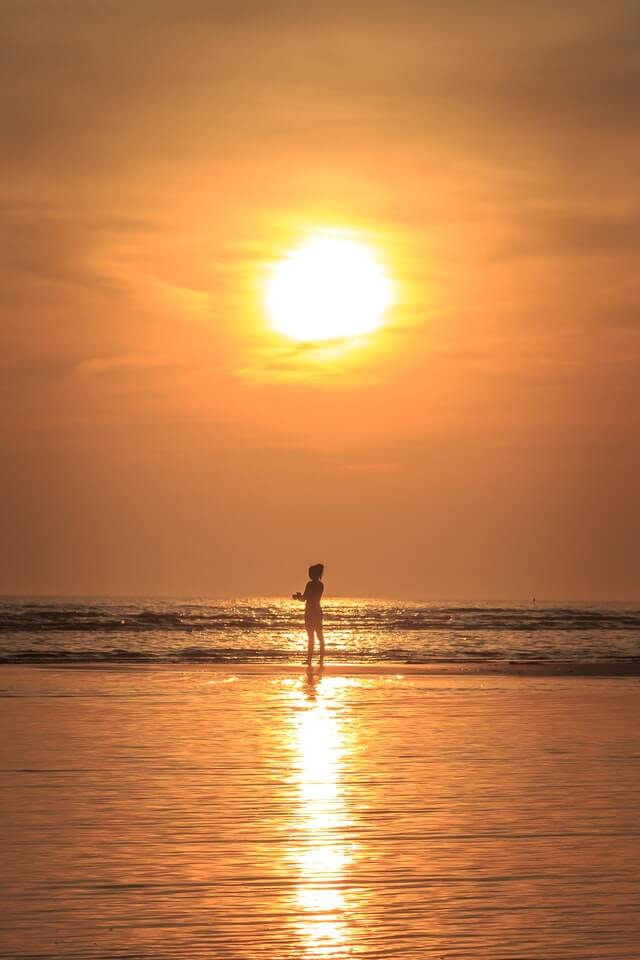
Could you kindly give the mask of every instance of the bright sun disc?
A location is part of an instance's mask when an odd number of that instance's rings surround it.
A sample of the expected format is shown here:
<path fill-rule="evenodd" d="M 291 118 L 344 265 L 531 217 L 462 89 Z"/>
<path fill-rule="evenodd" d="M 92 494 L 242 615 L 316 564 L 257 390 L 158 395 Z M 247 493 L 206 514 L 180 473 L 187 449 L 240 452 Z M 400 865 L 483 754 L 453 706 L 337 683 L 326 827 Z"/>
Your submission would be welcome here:
<path fill-rule="evenodd" d="M 358 336 L 372 331 L 380 325 L 385 311 L 392 301 L 392 283 L 372 250 L 364 244 L 336 234 L 323 234 L 311 238 L 295 249 L 274 267 L 266 285 L 265 302 L 274 329 L 299 341 L 316 341 Z"/>

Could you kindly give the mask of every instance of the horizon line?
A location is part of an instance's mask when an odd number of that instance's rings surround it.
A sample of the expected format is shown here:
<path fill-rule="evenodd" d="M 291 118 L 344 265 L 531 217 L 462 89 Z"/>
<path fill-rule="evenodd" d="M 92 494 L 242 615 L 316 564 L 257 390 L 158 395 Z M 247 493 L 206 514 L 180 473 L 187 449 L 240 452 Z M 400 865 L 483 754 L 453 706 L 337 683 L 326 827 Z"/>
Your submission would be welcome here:
<path fill-rule="evenodd" d="M 332 594 L 324 600 L 361 600 L 416 603 L 518 603 L 541 604 L 560 603 L 581 604 L 640 603 L 640 597 L 609 598 L 541 597 L 536 594 L 526 597 L 486 596 L 482 597 L 466 595 L 425 598 L 355 594 Z M 8 600 L 45 599 L 67 600 L 74 599 L 115 600 L 123 599 L 174 600 L 204 600 L 212 602 L 275 600 L 291 600 L 290 594 L 207 595 L 203 594 L 159 593 L 26 593 L 19 592 L 9 593 L 0 592 L 0 602 Z"/>

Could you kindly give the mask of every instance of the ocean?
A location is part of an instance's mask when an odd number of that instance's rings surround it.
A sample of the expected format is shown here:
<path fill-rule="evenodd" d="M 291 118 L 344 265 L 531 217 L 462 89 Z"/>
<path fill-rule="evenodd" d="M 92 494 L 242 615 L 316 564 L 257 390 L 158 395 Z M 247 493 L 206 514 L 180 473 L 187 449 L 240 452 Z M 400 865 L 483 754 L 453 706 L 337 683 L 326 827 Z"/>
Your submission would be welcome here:
<path fill-rule="evenodd" d="M 0 599 L 0 662 L 190 662 L 235 663 L 295 661 L 304 657 L 306 642 L 301 604 L 290 600 L 266 598 L 236 600 L 131 598 L 20 598 Z M 366 663 L 411 663 L 497 661 L 532 663 L 542 661 L 595 662 L 640 660 L 640 603 L 597 603 L 540 602 L 527 604 L 416 602 L 334 598 L 323 603 L 328 661 Z"/>

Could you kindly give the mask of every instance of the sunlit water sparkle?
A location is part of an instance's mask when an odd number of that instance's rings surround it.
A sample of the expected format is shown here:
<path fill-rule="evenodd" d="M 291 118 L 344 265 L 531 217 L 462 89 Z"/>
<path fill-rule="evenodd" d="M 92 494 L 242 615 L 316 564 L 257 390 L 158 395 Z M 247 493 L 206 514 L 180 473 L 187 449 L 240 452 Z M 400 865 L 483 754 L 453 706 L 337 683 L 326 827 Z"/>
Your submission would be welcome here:
<path fill-rule="evenodd" d="M 303 656 L 306 644 L 300 604 L 291 600 L 258 599 L 237 601 L 131 599 L 51 599 L 0 599 L 0 661 L 45 661 L 256 662 L 288 661 Z M 640 659 L 640 604 L 578 604 L 539 601 L 520 604 L 412 602 L 328 598 L 324 604 L 328 654 L 334 661 L 385 662 L 421 662 L 439 660 L 570 660 Z"/>

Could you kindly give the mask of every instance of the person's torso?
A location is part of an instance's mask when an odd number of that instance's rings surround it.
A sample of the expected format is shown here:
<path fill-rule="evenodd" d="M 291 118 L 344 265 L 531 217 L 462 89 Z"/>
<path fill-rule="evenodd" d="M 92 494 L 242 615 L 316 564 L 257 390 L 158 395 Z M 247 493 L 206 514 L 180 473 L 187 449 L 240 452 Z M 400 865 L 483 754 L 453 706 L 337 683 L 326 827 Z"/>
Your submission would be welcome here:
<path fill-rule="evenodd" d="M 309 581 L 305 590 L 306 600 L 306 609 L 308 610 L 312 609 L 316 610 L 320 610 L 320 603 L 324 587 L 321 581 Z"/>

